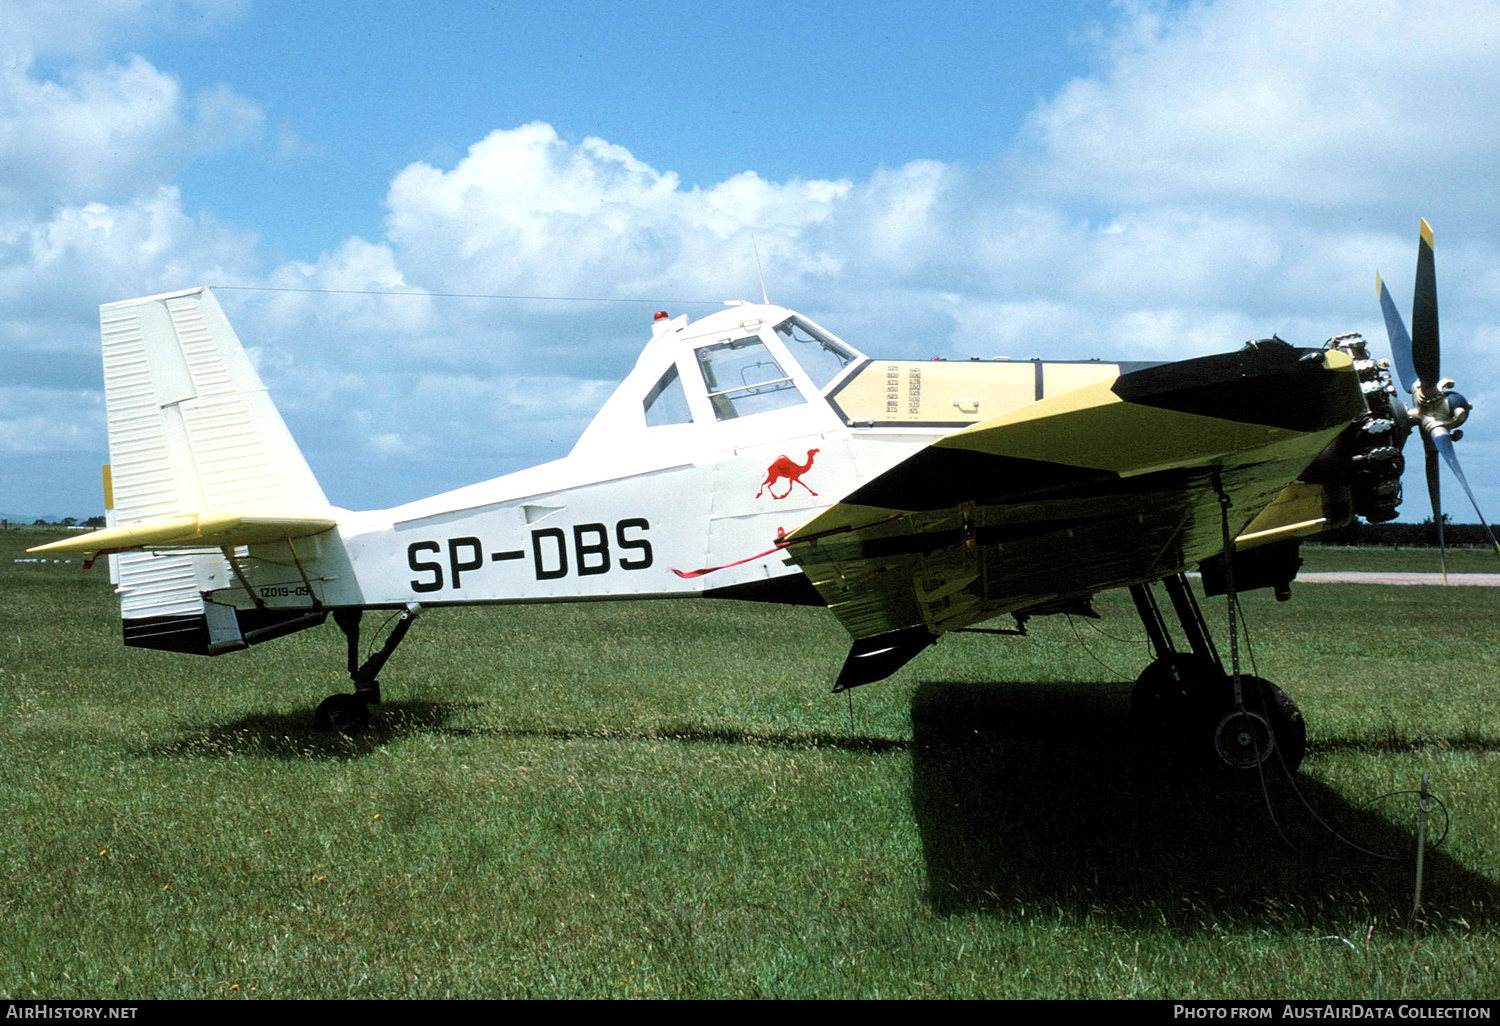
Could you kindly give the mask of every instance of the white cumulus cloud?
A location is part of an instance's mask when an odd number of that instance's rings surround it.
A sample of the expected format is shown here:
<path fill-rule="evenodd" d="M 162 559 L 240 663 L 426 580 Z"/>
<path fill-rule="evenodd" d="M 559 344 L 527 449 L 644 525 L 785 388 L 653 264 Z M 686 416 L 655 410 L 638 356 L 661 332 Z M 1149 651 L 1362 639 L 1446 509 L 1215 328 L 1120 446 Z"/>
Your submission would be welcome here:
<path fill-rule="evenodd" d="M 788 276 L 827 270 L 837 267 L 837 255 L 808 248 L 801 240 L 807 228 L 829 218 L 850 183 L 819 181 L 773 183 L 747 171 L 705 190 L 682 188 L 677 174 L 655 170 L 622 147 L 592 137 L 575 144 L 560 138 L 553 127 L 540 122 L 488 134 L 449 172 L 418 162 L 395 175 L 388 196 L 388 234 L 411 278 L 434 290 L 625 296 L 664 290 L 712 295 L 740 291 L 755 280 L 748 232 L 755 231 L 764 251 L 774 253 Z M 743 233 L 744 245 L 728 241 Z"/>
<path fill-rule="evenodd" d="M 1438 177 L 1470 203 L 1490 204 L 1489 172 L 1500 155 L 1500 124 L 1493 115 L 1493 100 L 1500 90 L 1500 8 L 1481 0 L 1434 4 L 1411 0 L 1374 6 L 1352 0 L 1270 5 L 1244 0 L 1222 0 L 1166 10 L 1151 5 L 1134 6 L 1106 40 L 1100 73 L 1074 80 L 1035 110 L 1026 131 L 1039 156 L 1029 175 L 1039 189 L 1126 203 L 1200 201 L 1343 208 L 1379 203 L 1397 188 L 1418 192 Z"/>

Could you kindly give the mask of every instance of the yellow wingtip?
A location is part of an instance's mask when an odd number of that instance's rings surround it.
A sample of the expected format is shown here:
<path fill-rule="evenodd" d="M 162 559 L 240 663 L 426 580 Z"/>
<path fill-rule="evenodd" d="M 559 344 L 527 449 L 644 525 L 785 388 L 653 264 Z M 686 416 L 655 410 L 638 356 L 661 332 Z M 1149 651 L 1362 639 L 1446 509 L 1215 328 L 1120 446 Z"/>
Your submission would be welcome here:
<path fill-rule="evenodd" d="M 1377 297 L 1383 294 L 1384 291 L 1383 282 L 1381 274 L 1377 270 L 1376 282 L 1377 290 Z"/>
<path fill-rule="evenodd" d="M 201 513 L 155 518 L 96 531 L 31 548 L 29 552 L 83 552 L 120 551 L 144 548 L 188 548 L 265 543 L 306 537 L 333 529 L 337 521 L 325 516 L 243 514 L 223 511 L 208 511 Z"/>
<path fill-rule="evenodd" d="M 1420 232 L 1422 240 L 1431 248 L 1433 245 L 1433 236 L 1431 227 L 1424 217 L 1420 221 Z"/>

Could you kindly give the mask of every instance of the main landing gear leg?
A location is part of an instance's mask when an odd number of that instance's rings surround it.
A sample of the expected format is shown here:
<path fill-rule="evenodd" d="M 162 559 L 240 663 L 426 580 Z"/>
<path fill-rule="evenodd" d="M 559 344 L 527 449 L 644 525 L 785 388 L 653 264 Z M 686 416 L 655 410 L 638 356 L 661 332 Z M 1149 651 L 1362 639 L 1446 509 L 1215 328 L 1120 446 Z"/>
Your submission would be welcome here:
<path fill-rule="evenodd" d="M 400 615 L 400 619 L 379 651 L 360 664 L 360 627 L 362 609 L 336 609 L 332 615 L 346 637 L 348 670 L 355 689 L 353 694 L 341 693 L 331 695 L 320 704 L 315 713 L 315 725 L 349 734 L 368 725 L 368 705 L 381 702 L 378 675 L 410 628 L 420 610 L 416 603 L 411 603 Z"/>
<path fill-rule="evenodd" d="M 1253 770 L 1278 755 L 1287 768 L 1295 772 L 1306 750 L 1305 723 L 1296 705 L 1283 689 L 1260 677 L 1240 675 L 1243 710 L 1236 701 L 1231 677 L 1226 673 L 1200 609 L 1184 574 L 1167 577 L 1163 582 L 1190 652 L 1177 651 L 1150 583 L 1134 585 L 1129 590 L 1146 631 L 1155 658 L 1136 680 L 1130 711 L 1136 727 L 1155 745 L 1174 745 L 1191 757 L 1199 757 L 1233 770 Z"/>

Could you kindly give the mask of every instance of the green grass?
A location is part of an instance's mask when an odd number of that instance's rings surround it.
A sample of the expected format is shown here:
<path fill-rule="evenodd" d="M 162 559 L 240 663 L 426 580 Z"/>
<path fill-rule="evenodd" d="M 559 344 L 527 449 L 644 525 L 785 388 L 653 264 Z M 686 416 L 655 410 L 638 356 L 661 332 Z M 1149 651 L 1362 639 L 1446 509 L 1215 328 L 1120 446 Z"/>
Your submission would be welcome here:
<path fill-rule="evenodd" d="M 1297 782 L 1234 783 L 1181 770 L 1136 750 L 1127 728 L 1128 682 L 1146 661 L 1140 627 L 1124 595 L 1101 596 L 1099 623 L 1040 618 L 1028 639 L 950 636 L 890 680 L 851 692 L 851 702 L 826 690 L 848 647 L 842 628 L 822 610 L 697 602 L 443 610 L 424 614 L 382 677 L 387 699 L 369 732 L 354 739 L 310 730 L 311 707 L 344 684 L 342 639 L 331 625 L 214 660 L 123 648 L 104 570 L 10 562 L 37 534 L 0 533 L 0 998 L 587 996 L 970 997 L 1494 997 L 1500 948 L 1500 784 L 1494 637 L 1500 594 L 1490 589 L 1297 586 L 1293 603 L 1246 595 L 1256 669 L 1295 694 L 1309 720 L 1310 752 Z M 1424 919 L 1410 924 L 1412 864 L 1367 857 L 1330 838 L 1313 813 L 1365 847 L 1395 854 L 1411 849 L 1407 799 L 1367 800 L 1418 783 L 1424 770 L 1452 814 L 1452 832 L 1427 859 Z M 1222 600 L 1204 604 L 1217 630 Z"/>
<path fill-rule="evenodd" d="M 1443 567 L 1437 548 L 1353 547 L 1304 545 L 1301 550 L 1305 572 L 1339 571 L 1440 573 Z M 1449 548 L 1446 554 L 1448 573 L 1500 573 L 1500 563 L 1493 550 L 1482 548 Z"/>

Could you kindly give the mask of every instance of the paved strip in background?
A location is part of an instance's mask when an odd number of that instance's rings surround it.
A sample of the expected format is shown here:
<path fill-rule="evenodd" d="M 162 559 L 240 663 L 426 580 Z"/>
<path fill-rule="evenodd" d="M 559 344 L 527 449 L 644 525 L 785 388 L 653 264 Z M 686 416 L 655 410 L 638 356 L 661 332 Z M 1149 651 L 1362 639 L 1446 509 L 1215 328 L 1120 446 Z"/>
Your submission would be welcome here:
<path fill-rule="evenodd" d="M 1438 572 L 1315 572 L 1311 573 L 1298 573 L 1294 583 L 1347 583 L 1409 586 L 1413 585 L 1444 586 L 1444 576 Z M 1467 586 L 1500 587 L 1500 573 L 1450 573 L 1447 579 L 1448 586 Z"/>

